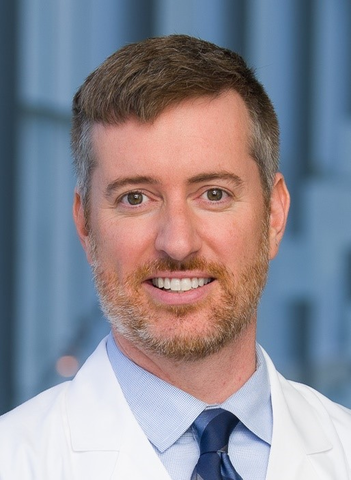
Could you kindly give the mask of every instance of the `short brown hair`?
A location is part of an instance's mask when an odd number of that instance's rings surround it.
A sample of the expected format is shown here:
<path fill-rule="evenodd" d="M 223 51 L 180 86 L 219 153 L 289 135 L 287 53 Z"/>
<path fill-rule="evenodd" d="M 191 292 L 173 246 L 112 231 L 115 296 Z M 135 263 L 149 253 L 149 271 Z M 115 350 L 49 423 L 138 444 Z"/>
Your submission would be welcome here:
<path fill-rule="evenodd" d="M 95 161 L 91 146 L 91 128 L 94 123 L 111 124 L 121 124 L 133 115 L 143 122 L 152 121 L 170 105 L 175 105 L 186 99 L 209 95 L 214 96 L 228 90 L 233 90 L 240 94 L 248 109 L 251 121 L 250 153 L 258 165 L 265 198 L 269 197 L 279 162 L 279 130 L 277 118 L 271 102 L 264 89 L 239 54 L 203 40 L 185 35 L 170 35 L 170 36 L 151 38 L 138 43 L 127 45 L 107 58 L 103 64 L 89 75 L 74 97 L 73 104 L 73 117 L 71 142 L 78 187 L 85 209 L 88 205 L 92 172 L 95 166 Z"/>

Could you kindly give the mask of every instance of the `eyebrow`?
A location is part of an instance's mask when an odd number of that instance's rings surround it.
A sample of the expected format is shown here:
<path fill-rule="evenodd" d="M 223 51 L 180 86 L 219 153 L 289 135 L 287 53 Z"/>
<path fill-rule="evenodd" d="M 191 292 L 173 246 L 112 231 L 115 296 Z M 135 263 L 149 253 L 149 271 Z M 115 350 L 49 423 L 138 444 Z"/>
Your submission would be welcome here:
<path fill-rule="evenodd" d="M 218 172 L 212 172 L 199 174 L 192 177 L 188 180 L 188 184 L 194 184 L 199 183 L 216 180 L 225 180 L 229 181 L 239 187 L 243 185 L 243 181 L 238 175 L 231 173 L 227 171 L 220 171 Z"/>
<path fill-rule="evenodd" d="M 131 177 L 126 177 L 114 180 L 113 182 L 109 183 L 106 189 L 106 195 L 107 197 L 111 196 L 111 194 L 120 188 L 125 187 L 123 186 L 130 185 L 147 184 L 152 185 L 159 184 L 158 180 L 152 177 L 146 176 L 135 176 Z"/>
<path fill-rule="evenodd" d="M 238 176 L 232 173 L 225 171 L 219 171 L 217 172 L 201 173 L 192 177 L 188 179 L 187 183 L 190 185 L 217 180 L 225 180 L 229 181 L 239 187 L 243 185 L 243 180 Z M 160 181 L 153 177 L 147 176 L 135 176 L 129 177 L 119 178 L 108 184 L 106 191 L 106 198 L 110 197 L 115 191 L 127 185 L 137 185 L 144 184 L 155 185 L 160 184 Z"/>

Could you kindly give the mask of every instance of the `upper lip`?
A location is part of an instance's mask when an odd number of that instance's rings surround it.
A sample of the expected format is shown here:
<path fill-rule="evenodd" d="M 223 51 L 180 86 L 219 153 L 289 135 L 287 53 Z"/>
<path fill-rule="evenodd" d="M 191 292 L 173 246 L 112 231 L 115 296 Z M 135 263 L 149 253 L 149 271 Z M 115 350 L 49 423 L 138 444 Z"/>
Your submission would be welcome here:
<path fill-rule="evenodd" d="M 197 272 L 191 271 L 187 272 L 181 271 L 176 271 L 174 272 L 158 272 L 148 277 L 146 280 L 151 280 L 155 278 L 176 278 L 181 279 L 188 278 L 192 279 L 193 278 L 215 278 L 210 274 L 202 272 Z"/>

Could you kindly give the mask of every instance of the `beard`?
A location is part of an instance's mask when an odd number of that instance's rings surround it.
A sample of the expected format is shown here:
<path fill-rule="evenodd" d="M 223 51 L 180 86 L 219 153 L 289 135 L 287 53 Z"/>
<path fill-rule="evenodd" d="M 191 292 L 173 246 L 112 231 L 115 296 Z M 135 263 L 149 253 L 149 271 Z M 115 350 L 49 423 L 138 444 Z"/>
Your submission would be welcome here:
<path fill-rule="evenodd" d="M 122 281 L 113 268 L 109 268 L 100 261 L 99 249 L 92 233 L 90 233 L 90 244 L 93 274 L 102 310 L 111 325 L 113 332 L 118 333 L 138 348 L 144 351 L 177 361 L 193 361 L 202 359 L 217 352 L 234 340 L 254 321 L 259 301 L 267 279 L 269 261 L 268 218 L 264 222 L 255 257 L 236 275 L 231 272 L 221 263 L 207 261 L 201 256 L 184 262 L 177 262 L 169 258 L 147 262 Z M 142 282 L 151 277 L 158 277 L 157 272 L 196 271 L 206 272 L 206 276 L 214 278 L 219 287 L 219 292 L 216 296 L 209 294 L 206 299 L 192 304 L 172 305 L 157 304 L 145 294 L 142 288 Z"/>

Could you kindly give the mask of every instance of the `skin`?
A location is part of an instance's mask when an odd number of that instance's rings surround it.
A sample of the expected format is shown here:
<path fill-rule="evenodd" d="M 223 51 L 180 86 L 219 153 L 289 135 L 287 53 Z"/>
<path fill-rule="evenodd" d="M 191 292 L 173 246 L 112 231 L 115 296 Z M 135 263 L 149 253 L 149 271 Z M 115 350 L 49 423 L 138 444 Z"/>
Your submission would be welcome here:
<path fill-rule="evenodd" d="M 266 214 L 258 167 L 248 152 L 249 117 L 245 104 L 236 92 L 228 92 L 215 98 L 204 98 L 188 100 L 163 112 L 153 123 L 142 124 L 133 118 L 121 125 L 95 125 L 93 129 L 93 142 L 97 165 L 92 177 L 89 231 L 87 231 L 82 202 L 78 190 L 75 194 L 73 211 L 78 234 L 91 264 L 95 260 L 91 241 L 92 235 L 96 246 L 100 267 L 116 281 L 122 283 L 141 266 L 150 261 L 170 259 L 180 263 L 201 257 L 206 261 L 225 265 L 234 278 L 239 277 L 256 258 L 262 241 L 262 220 Z M 168 358 L 150 351 L 113 329 L 115 339 L 122 351 L 137 364 L 154 374 L 208 403 L 221 403 L 243 385 L 255 371 L 256 310 L 250 321 L 241 333 L 215 353 L 195 361 Z M 174 294 L 153 287 L 148 279 L 142 279 L 138 291 L 139 301 L 157 315 L 157 321 L 152 327 L 155 335 L 168 337 L 180 332 L 189 339 L 211 330 L 211 307 L 220 301 L 223 288 L 216 279 L 204 287 L 188 292 Z M 272 259 L 276 256 L 285 227 L 289 206 L 289 195 L 282 175 L 278 173 L 272 190 L 268 231 L 268 258 Z M 194 271 L 158 271 L 155 276 L 183 278 L 211 276 L 204 268 Z M 173 306 L 193 308 L 179 320 L 172 310 Z M 139 205 L 130 205 L 130 192 L 138 192 Z M 213 201 L 214 189 L 222 191 L 222 199 Z"/>

